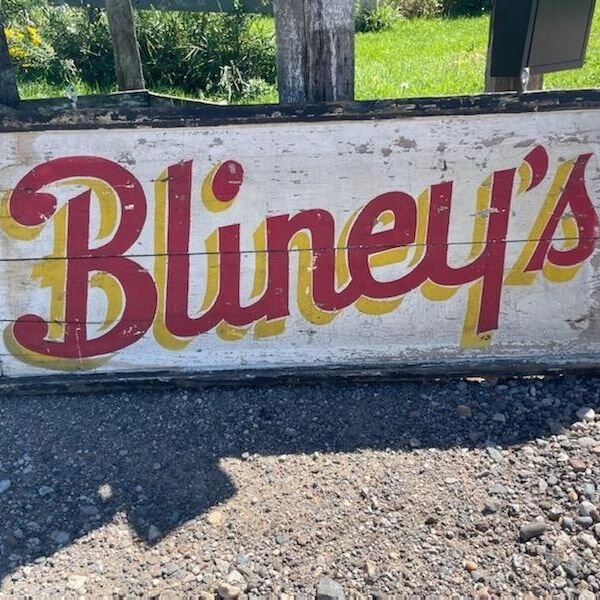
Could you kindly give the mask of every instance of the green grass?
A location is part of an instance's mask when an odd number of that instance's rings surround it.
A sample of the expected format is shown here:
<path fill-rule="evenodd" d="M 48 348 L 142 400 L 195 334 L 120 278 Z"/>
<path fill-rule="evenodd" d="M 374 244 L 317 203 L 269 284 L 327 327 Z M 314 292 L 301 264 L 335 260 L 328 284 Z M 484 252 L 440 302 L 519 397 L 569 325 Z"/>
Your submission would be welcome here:
<path fill-rule="evenodd" d="M 19 81 L 19 91 L 22 99 L 38 99 L 54 97 L 66 97 L 66 90 L 65 86 L 56 85 L 42 80 L 34 81 Z M 243 98 L 239 103 L 246 104 L 278 103 L 278 95 L 275 87 L 267 89 L 264 93 L 257 95 Z M 109 88 L 102 88 L 79 82 L 74 87 L 78 96 L 97 94 L 104 94 L 118 91 L 116 85 Z M 158 93 L 173 96 L 190 97 L 177 88 L 153 88 L 152 91 Z M 226 98 L 219 96 L 199 96 L 193 98 L 216 102 L 221 102 L 226 103 Z"/>
<path fill-rule="evenodd" d="M 420 19 L 399 21 L 391 30 L 380 33 L 358 33 L 356 40 L 356 95 L 358 99 L 392 98 L 480 93 L 484 88 L 484 75 L 488 38 L 489 16 L 454 19 Z M 600 87 L 600 6 L 596 11 L 589 44 L 586 65 L 581 69 L 545 75 L 545 89 L 591 88 Z"/>
<path fill-rule="evenodd" d="M 358 99 L 390 98 L 475 93 L 483 89 L 487 36 L 487 17 L 464 19 L 419 19 L 399 21 L 391 30 L 379 33 L 363 33 L 356 36 L 356 95 Z"/>
<path fill-rule="evenodd" d="M 419 19 L 398 21 L 391 30 L 377 33 L 359 33 L 356 37 L 356 96 L 358 100 L 427 96 L 433 96 L 481 93 L 484 88 L 484 73 L 488 35 L 489 17 L 450 19 Z M 545 89 L 591 88 L 600 87 L 600 5 L 596 11 L 585 66 L 581 69 L 549 74 L 545 76 Z M 63 86 L 54 86 L 42 81 L 22 83 L 20 89 L 23 98 L 35 98 L 65 95 Z M 242 103 L 277 103 L 277 93 L 274 86 L 257 96 L 243 98 Z M 115 91 L 95 89 L 82 85 L 76 87 L 78 95 Z M 260 27 L 268 29 L 273 27 L 271 19 L 261 19 Z M 156 89 L 160 93 L 183 95 L 176 89 Z M 204 98 L 215 102 L 226 100 L 218 97 Z"/>
<path fill-rule="evenodd" d="M 53 97 L 61 97 L 66 95 L 65 86 L 60 86 L 42 80 L 38 81 L 19 81 L 19 91 L 22 99 L 35 99 Z M 78 95 L 98 94 L 110 91 L 116 91 L 116 86 L 114 90 L 104 90 L 81 83 L 76 86 L 76 90 Z"/>

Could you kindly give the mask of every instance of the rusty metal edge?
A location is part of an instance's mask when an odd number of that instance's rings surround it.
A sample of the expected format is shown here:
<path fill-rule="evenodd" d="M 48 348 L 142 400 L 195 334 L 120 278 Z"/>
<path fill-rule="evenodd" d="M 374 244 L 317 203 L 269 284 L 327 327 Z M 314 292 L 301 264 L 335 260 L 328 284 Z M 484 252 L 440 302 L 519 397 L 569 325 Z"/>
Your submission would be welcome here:
<path fill-rule="evenodd" d="M 246 385 L 262 386 L 281 385 L 318 385 L 347 382 L 363 383 L 374 382 L 383 383 L 392 382 L 453 379 L 469 377 L 496 378 L 500 377 L 509 378 L 529 376 L 546 376 L 553 377 L 571 374 L 587 374 L 600 375 L 600 357 L 584 354 L 561 359 L 554 357 L 540 357 L 480 358 L 475 366 L 470 360 L 439 363 L 379 364 L 357 366 L 341 365 L 319 368 L 310 365 L 293 367 L 245 370 L 193 371 L 195 370 L 109 373 L 101 374 L 63 374 L 9 378 L 5 376 L 0 378 L 0 394 L 30 394 L 34 393 L 53 394 L 61 393 L 70 394 L 146 389 L 157 390 L 176 387 L 201 389 L 211 387 L 238 387 Z"/>
<path fill-rule="evenodd" d="M 600 109 L 600 89 L 551 91 L 524 93 L 498 93 L 478 95 L 367 101 L 305 105 L 221 105 L 160 95 L 145 91 L 119 93 L 102 96 L 86 96 L 78 98 L 74 106 L 68 99 L 24 100 L 14 109 L 0 106 L 0 132 L 130 128 L 146 127 L 155 128 L 167 128 L 291 122 L 343 121 L 442 116 L 455 116 L 528 113 L 585 109 Z"/>

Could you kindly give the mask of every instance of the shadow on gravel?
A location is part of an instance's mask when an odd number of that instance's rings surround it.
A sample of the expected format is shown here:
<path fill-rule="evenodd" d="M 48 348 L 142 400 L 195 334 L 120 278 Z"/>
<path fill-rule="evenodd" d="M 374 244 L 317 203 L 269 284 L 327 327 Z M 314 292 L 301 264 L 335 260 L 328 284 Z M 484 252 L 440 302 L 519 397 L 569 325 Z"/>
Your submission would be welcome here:
<path fill-rule="evenodd" d="M 125 512 L 137 535 L 147 541 L 150 525 L 157 527 L 163 537 L 180 525 L 232 497 L 236 489 L 217 464 L 222 457 L 240 457 L 243 453 L 276 454 L 352 451 L 363 448 L 409 450 L 415 447 L 475 447 L 491 440 L 501 446 L 516 445 L 557 432 L 560 425 L 569 426 L 578 407 L 597 404 L 597 379 L 568 377 L 552 380 L 509 381 L 504 383 L 446 382 L 382 384 L 335 384 L 315 386 L 149 390 L 101 394 L 0 397 L 0 578 L 20 565 L 51 556 L 59 547 L 106 523 L 118 512 Z M 462 419 L 456 410 L 459 405 L 470 406 L 474 416 Z M 505 423 L 492 417 L 498 412 L 506 417 Z"/>

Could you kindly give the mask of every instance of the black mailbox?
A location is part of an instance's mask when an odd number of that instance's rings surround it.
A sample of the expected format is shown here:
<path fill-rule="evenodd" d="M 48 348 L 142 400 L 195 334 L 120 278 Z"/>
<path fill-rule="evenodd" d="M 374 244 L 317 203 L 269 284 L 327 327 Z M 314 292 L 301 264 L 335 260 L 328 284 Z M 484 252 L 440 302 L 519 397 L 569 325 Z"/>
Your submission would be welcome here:
<path fill-rule="evenodd" d="M 527 66 L 532 74 L 536 74 L 567 69 L 578 68 L 583 65 L 596 0 L 495 0 L 493 23 L 490 74 L 494 77 L 518 77 Z"/>

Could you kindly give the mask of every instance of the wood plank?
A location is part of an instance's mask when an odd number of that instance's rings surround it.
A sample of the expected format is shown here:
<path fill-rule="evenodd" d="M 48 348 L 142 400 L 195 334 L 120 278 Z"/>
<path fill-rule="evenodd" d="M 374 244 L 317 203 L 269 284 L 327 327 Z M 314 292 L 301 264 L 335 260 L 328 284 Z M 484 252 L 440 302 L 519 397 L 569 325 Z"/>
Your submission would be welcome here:
<path fill-rule="evenodd" d="M 336 120 L 164 128 L 130 128 L 1 133 L 0 279 L 0 362 L 4 378 L 86 373 L 96 376 L 201 372 L 209 379 L 218 371 L 249 373 L 292 373 L 302 369 L 439 373 L 512 367 L 556 369 L 590 364 L 600 350 L 599 167 L 600 131 L 597 109 L 555 111 L 410 118 Z"/>
<path fill-rule="evenodd" d="M 523 95 L 514 93 L 485 94 L 477 96 L 461 96 L 308 104 L 276 105 L 222 105 L 161 95 L 146 91 L 111 94 L 103 96 L 83 96 L 78 98 L 76 111 L 67 99 L 21 100 L 18 110 L 0 111 L 0 132 L 91 129 L 98 128 L 108 129 L 130 127 L 172 128 L 212 125 L 241 125 L 267 123 L 402 119 L 425 117 L 537 113 L 600 108 L 600 89 L 578 90 L 534 92 Z"/>
<path fill-rule="evenodd" d="M 272 14 L 273 9 L 271 0 L 244 0 L 241 4 L 241 8 L 237 10 L 235 0 L 133 0 L 134 9 L 143 10 L 153 9 L 160 10 L 197 12 L 220 12 L 231 13 L 240 10 L 247 13 L 268 14 Z M 50 0 L 51 4 L 58 6 L 63 5 L 67 5 L 75 7 L 82 7 L 89 6 L 102 9 L 105 5 L 105 0 Z"/>
<path fill-rule="evenodd" d="M 543 90 L 543 74 L 538 75 L 531 75 L 526 90 L 523 86 L 523 83 L 519 77 L 492 77 L 486 74 L 485 92 L 492 92 L 517 91 L 520 93 Z"/>
<path fill-rule="evenodd" d="M 82 373 L 67 377 L 60 373 L 51 375 L 0 378 L 0 391 L 5 394 L 26 395 L 42 391 L 46 394 L 74 394 L 94 392 L 122 391 L 125 387 L 128 391 L 150 389 L 155 390 L 168 388 L 201 389 L 208 387 L 225 386 L 272 385 L 276 383 L 294 385 L 369 382 L 429 381 L 440 376 L 439 363 L 415 363 L 402 366 L 384 364 L 353 368 L 319 367 L 308 370 L 303 367 L 251 370 L 242 369 L 195 372 L 186 372 L 165 370 L 149 374 L 144 372 L 114 373 Z M 467 376 L 494 377 L 523 375 L 538 376 L 542 374 L 559 379 L 568 374 L 588 372 L 592 375 L 598 375 L 597 359 L 588 355 L 572 356 L 570 361 L 558 367 L 555 363 L 551 368 L 543 356 L 534 362 L 530 357 L 522 361 L 517 358 L 509 360 L 496 360 L 483 357 L 477 365 L 468 361 L 451 363 L 444 372 L 444 377 L 462 377 Z"/>
<path fill-rule="evenodd" d="M 354 53 L 354 0 L 305 0 L 307 29 L 307 51 L 308 73 L 307 102 L 354 101 L 355 58 Z"/>
<path fill-rule="evenodd" d="M 275 14 L 278 56 L 277 60 L 280 101 L 284 103 L 342 101 L 352 101 L 354 97 L 354 0 L 278 0 L 275 5 Z"/>
<path fill-rule="evenodd" d="M 105 0 L 107 16 L 113 49 L 116 75 L 119 90 L 140 90 L 145 87 L 140 53 L 135 26 L 133 9 L 131 0 Z"/>
<path fill-rule="evenodd" d="M 10 56 L 3 22 L 0 18 L 0 105 L 15 106 L 19 103 L 19 95 L 16 80 L 16 72 Z"/>
<path fill-rule="evenodd" d="M 276 26 L 277 46 L 277 68 L 279 99 L 282 104 L 289 104 L 306 102 L 308 97 L 307 76 L 308 65 L 307 60 L 307 47 L 308 43 L 306 29 L 304 0 L 277 0 L 274 7 L 274 13 Z"/>

